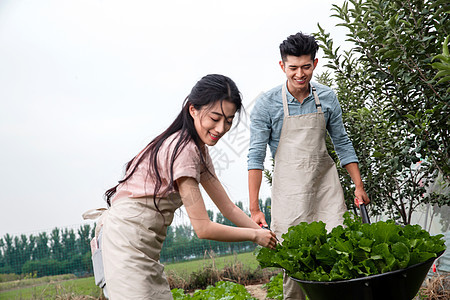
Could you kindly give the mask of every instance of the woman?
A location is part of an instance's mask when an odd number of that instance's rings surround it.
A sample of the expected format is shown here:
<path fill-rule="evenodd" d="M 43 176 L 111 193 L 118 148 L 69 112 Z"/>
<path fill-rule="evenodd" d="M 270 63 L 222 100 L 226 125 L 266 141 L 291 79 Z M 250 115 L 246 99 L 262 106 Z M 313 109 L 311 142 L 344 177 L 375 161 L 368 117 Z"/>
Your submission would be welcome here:
<path fill-rule="evenodd" d="M 206 146 L 214 146 L 223 135 L 231 128 L 234 117 L 241 109 L 241 99 L 239 90 L 230 78 L 215 74 L 205 76 L 194 86 L 177 118 L 166 130 L 152 141 L 136 156 L 127 165 L 124 179 L 105 193 L 107 202 L 110 207 L 102 217 L 103 228 L 102 241 L 104 270 L 108 294 L 112 299 L 172 299 L 170 289 L 159 260 L 161 248 L 166 235 L 166 230 L 173 220 L 174 211 L 184 204 L 194 229 L 199 238 L 231 242 L 252 241 L 262 246 L 274 248 L 276 244 L 275 236 L 272 232 L 262 229 L 241 210 L 232 203 L 214 172 L 213 165 Z M 199 188 L 200 183 L 223 215 L 239 227 L 227 226 L 210 221 Z"/>

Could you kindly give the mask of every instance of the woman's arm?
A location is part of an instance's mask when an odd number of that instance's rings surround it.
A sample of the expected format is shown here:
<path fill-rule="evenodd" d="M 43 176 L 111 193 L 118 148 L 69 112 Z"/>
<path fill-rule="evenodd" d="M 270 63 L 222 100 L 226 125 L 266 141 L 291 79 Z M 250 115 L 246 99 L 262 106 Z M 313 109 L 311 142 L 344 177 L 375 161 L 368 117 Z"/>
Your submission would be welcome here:
<path fill-rule="evenodd" d="M 219 180 L 215 176 L 206 181 L 201 183 L 203 187 L 213 201 L 219 209 L 225 218 L 226 218 L 236 225 L 240 227 L 247 227 L 252 228 L 259 229 L 260 227 L 238 207 L 230 200 L 227 194 Z"/>
<path fill-rule="evenodd" d="M 250 227 L 252 228 L 240 228 L 223 225 L 213 222 L 209 219 L 199 187 L 198 183 L 193 178 L 187 177 L 183 177 L 177 180 L 178 189 L 194 229 L 198 237 L 202 239 L 207 239 L 230 242 L 248 241 L 252 241 L 262 246 L 271 248 L 275 247 L 276 243 L 275 235 L 271 232 L 267 230 L 261 229 L 246 215 L 238 208 L 241 214 L 232 206 L 236 206 L 228 200 L 231 204 L 220 201 L 221 207 L 218 206 L 220 210 L 224 209 L 227 213 L 228 217 L 232 221 L 237 218 L 228 216 L 228 213 L 237 213 L 239 219 L 244 217 L 248 220 L 236 220 L 239 226 Z"/>

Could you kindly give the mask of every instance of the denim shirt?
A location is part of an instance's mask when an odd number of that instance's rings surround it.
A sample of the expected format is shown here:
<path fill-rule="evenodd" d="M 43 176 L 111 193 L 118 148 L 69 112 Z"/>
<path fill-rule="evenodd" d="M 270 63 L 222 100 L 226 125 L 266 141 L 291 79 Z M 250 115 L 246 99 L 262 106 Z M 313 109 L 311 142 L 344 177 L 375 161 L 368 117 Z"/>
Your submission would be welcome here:
<path fill-rule="evenodd" d="M 264 162 L 268 144 L 272 155 L 274 159 L 280 138 L 284 115 L 282 99 L 282 86 L 280 85 L 263 94 L 257 99 L 250 115 L 250 143 L 248 155 L 248 170 L 253 169 L 264 169 Z M 327 130 L 331 138 L 342 167 L 349 163 L 358 161 L 354 148 L 345 130 L 342 118 L 342 111 L 336 95 L 329 87 L 316 83 L 312 83 L 316 89 L 324 114 Z M 317 112 L 311 86 L 310 93 L 306 99 L 301 103 L 292 96 L 286 88 L 289 112 L 290 115 L 297 115 Z"/>

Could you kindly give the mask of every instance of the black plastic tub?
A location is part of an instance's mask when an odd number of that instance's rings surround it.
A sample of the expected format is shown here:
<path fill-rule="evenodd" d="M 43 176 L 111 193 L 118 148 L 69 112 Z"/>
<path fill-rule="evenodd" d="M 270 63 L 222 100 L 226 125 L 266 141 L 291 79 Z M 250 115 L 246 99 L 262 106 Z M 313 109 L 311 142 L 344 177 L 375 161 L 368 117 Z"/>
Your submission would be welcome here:
<path fill-rule="evenodd" d="M 414 298 L 418 292 L 427 274 L 434 262 L 444 251 L 441 251 L 436 257 L 415 265 L 403 269 L 376 275 L 347 280 L 325 282 L 300 280 L 293 277 L 290 277 L 301 285 L 301 287 L 310 300 L 392 300 L 410 300 Z"/>

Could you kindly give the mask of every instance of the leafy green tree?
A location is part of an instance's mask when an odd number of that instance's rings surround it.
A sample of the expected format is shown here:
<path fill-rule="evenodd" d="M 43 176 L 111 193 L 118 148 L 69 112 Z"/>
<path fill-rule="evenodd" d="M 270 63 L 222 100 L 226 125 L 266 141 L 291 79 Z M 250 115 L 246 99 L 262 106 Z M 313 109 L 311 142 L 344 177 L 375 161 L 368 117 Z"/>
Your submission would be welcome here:
<path fill-rule="evenodd" d="M 214 221 L 214 212 L 213 211 L 208 209 L 207 212 L 208 216 L 211 221 Z"/>
<path fill-rule="evenodd" d="M 12 257 L 12 263 L 11 265 L 14 271 L 14 273 L 18 274 L 21 273 L 23 264 L 31 258 L 31 251 L 34 246 L 34 244 L 30 243 L 34 241 L 28 241 L 27 236 L 23 234 L 19 237 L 15 235 L 14 239 Z"/>
<path fill-rule="evenodd" d="M 184 225 L 180 225 L 175 228 L 175 235 L 178 241 L 184 241 L 186 242 L 190 240 L 193 236 L 193 230 L 191 226 L 183 224 Z"/>
<path fill-rule="evenodd" d="M 3 249 L 5 244 L 4 243 L 3 238 L 0 238 L 0 273 L 4 273 L 1 271 L 5 268 L 6 264 L 5 259 L 3 252 Z"/>
<path fill-rule="evenodd" d="M 233 223 L 223 216 L 221 212 L 217 212 L 216 215 L 216 221 L 217 223 L 229 226 L 236 226 Z"/>
<path fill-rule="evenodd" d="M 14 253 L 13 244 L 13 239 L 11 235 L 7 234 L 6 234 L 2 240 L 2 251 L 4 258 L 4 266 L 1 270 L 5 273 L 12 273 L 14 272 L 12 266 L 14 262 L 13 253 Z"/>
<path fill-rule="evenodd" d="M 61 231 L 61 239 L 63 256 L 64 260 L 69 259 L 77 254 L 76 243 L 76 236 L 73 229 L 64 228 L 66 229 L 62 230 Z"/>
<path fill-rule="evenodd" d="M 374 203 L 371 207 L 371 213 L 377 215 L 385 213 L 407 225 L 411 220 L 412 212 L 422 203 L 444 205 L 449 203 L 448 194 L 426 193 L 439 174 L 448 185 L 450 172 L 449 163 L 449 137 L 448 133 L 449 105 L 449 96 L 443 83 L 433 80 L 435 73 L 430 63 L 440 50 L 443 38 L 450 32 L 447 12 L 450 8 L 448 1 L 414 0 L 407 1 L 389 0 L 349 0 L 341 6 L 333 5 L 334 17 L 343 21 L 339 25 L 348 28 L 347 40 L 353 47 L 349 50 L 342 50 L 334 45 L 330 35 L 320 26 L 316 37 L 320 41 L 328 67 L 333 71 L 334 78 L 327 76 L 320 78 L 335 88 L 344 113 L 343 117 L 345 125 L 359 158 L 361 172 L 366 181 L 366 190 Z M 348 206 L 352 206 L 353 194 L 351 181 L 346 172 L 340 169 L 340 176 Z M 330 147 L 330 152 L 337 158 Z"/>
<path fill-rule="evenodd" d="M 35 246 L 35 241 L 34 236 L 30 235 L 29 239 L 23 233 L 20 237 L 18 236 L 14 237 L 8 234 L 6 234 L 3 239 L 0 239 L 0 273 L 13 273 L 20 274 L 22 270 L 22 266 L 31 259 L 32 253 Z"/>
<path fill-rule="evenodd" d="M 442 54 L 439 54 L 433 58 L 433 61 L 435 61 L 432 65 L 433 68 L 439 70 L 439 72 L 435 75 L 434 79 L 436 80 L 439 79 L 438 84 L 445 84 L 449 82 L 450 80 L 450 63 L 449 42 L 450 36 L 447 36 L 447 37 L 444 42 L 442 48 Z M 449 86 L 445 92 L 450 93 L 450 87 Z M 440 60 L 440 62 L 438 61 L 436 60 Z"/>
<path fill-rule="evenodd" d="M 264 213 L 265 219 L 269 227 L 270 227 L 271 223 L 271 198 L 269 197 L 268 196 L 264 202 L 263 201 L 260 197 L 259 202 L 259 206 L 262 212 Z M 268 183 L 271 185 L 271 180 L 270 180 L 272 176 L 272 171 L 266 169 L 265 171 L 264 169 L 264 175 Z"/>
<path fill-rule="evenodd" d="M 91 228 L 89 224 L 83 224 L 85 225 L 81 225 L 77 232 L 79 237 L 77 241 L 77 245 L 79 253 L 83 255 L 86 253 L 90 252 L 90 242 L 92 237 L 90 233 L 91 232 Z"/>
<path fill-rule="evenodd" d="M 12 273 L 21 274 L 35 273 L 39 276 L 60 274 L 67 273 L 75 273 L 77 276 L 92 273 L 92 268 L 91 255 L 89 245 L 91 230 L 89 225 L 84 225 L 80 227 L 78 237 L 75 233 L 73 229 L 62 229 L 54 228 L 50 235 L 45 232 L 41 232 L 37 236 L 31 235 L 27 236 L 23 234 L 19 236 L 12 236 L 7 234 L 2 238 L 0 238 L 0 273 Z"/>
<path fill-rule="evenodd" d="M 49 239 L 47 234 L 46 232 L 42 232 L 37 235 L 36 240 L 36 248 L 35 246 L 32 256 L 34 261 L 35 260 L 40 260 L 45 259 L 50 257 Z"/>
<path fill-rule="evenodd" d="M 166 234 L 166 236 L 161 252 L 161 261 L 166 261 L 173 262 L 175 259 L 174 255 L 173 255 L 175 239 L 175 235 L 174 226 L 170 225 L 172 226 L 168 226 Z"/>
<path fill-rule="evenodd" d="M 27 261 L 23 266 L 21 272 L 25 274 L 36 273 L 38 277 L 44 276 L 57 275 L 65 273 L 65 265 L 59 261 L 52 259 L 43 259 L 45 260 L 33 261 Z"/>
<path fill-rule="evenodd" d="M 51 257 L 56 260 L 58 261 L 62 261 L 63 259 L 63 247 L 61 243 L 60 231 L 59 228 L 55 227 L 52 231 L 50 235 L 50 243 Z"/>
<path fill-rule="evenodd" d="M 266 221 L 270 228 L 271 222 L 271 198 L 269 197 L 267 197 L 264 203 L 264 205 L 262 205 L 262 201 L 260 198 L 260 207 L 262 208 L 262 212 L 264 213 Z"/>
<path fill-rule="evenodd" d="M 22 235 L 21 237 L 25 244 L 24 263 L 27 261 L 32 259 L 33 254 L 36 247 L 36 245 L 37 237 L 31 234 L 28 237 L 28 242 L 26 239 L 25 235 Z"/>

